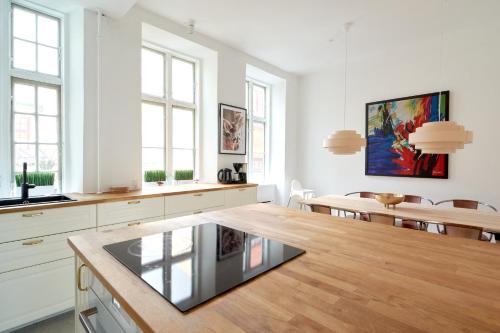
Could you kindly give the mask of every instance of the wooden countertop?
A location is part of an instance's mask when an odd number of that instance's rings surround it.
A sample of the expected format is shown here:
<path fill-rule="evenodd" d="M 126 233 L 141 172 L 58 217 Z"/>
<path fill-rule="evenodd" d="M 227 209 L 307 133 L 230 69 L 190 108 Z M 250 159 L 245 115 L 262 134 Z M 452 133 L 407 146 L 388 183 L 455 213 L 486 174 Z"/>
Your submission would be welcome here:
<path fill-rule="evenodd" d="M 499 245 L 364 222 L 305 212 L 264 204 L 257 204 L 145 224 L 132 228 L 120 229 L 107 233 L 89 233 L 68 238 L 69 244 L 136 322 L 144 332 L 296 332 L 319 331 L 400 332 L 456 332 L 461 331 L 500 332 L 500 249 Z M 185 314 L 181 313 L 104 250 L 103 245 L 187 226 L 215 222 L 274 239 L 307 250 L 305 254 Z"/>
<path fill-rule="evenodd" d="M 315 204 L 324 205 L 336 209 L 368 213 L 378 213 L 385 214 L 405 219 L 421 221 L 437 222 L 443 224 L 449 224 L 479 227 L 485 231 L 496 232 L 500 232 L 500 213 L 491 211 L 483 211 L 471 209 L 426 205 L 427 204 L 404 203 L 399 204 L 394 208 L 385 208 L 384 205 L 374 199 L 348 196 L 334 195 L 327 195 L 302 201 L 302 203 L 308 205 Z"/>
<path fill-rule="evenodd" d="M 101 194 L 91 193 L 70 193 L 64 194 L 69 197 L 78 201 L 52 203 L 22 206 L 0 207 L 0 214 L 20 212 L 56 208 L 93 204 L 109 202 L 148 198 L 201 192 L 225 190 L 250 187 L 256 187 L 258 184 L 217 184 L 199 183 L 197 184 L 170 185 L 150 187 L 146 187 L 141 190 L 133 191 L 126 193 L 115 194 L 105 193 Z"/>

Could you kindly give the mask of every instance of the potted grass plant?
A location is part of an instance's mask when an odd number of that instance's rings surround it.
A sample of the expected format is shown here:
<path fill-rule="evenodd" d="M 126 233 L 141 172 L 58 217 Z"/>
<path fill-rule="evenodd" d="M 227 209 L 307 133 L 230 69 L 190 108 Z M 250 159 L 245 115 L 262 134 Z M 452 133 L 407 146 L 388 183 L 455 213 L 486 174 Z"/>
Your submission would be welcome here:
<path fill-rule="evenodd" d="M 193 174 L 194 174 L 193 170 L 185 169 L 187 170 L 175 170 L 174 178 L 176 183 L 177 184 L 181 184 L 192 183 L 193 181 Z"/>
<path fill-rule="evenodd" d="M 36 186 L 34 189 L 30 190 L 30 195 L 43 195 L 50 194 L 54 193 L 56 189 L 54 185 L 55 181 L 55 172 L 27 172 L 27 182 Z M 16 195 L 20 195 L 20 188 L 22 181 L 22 174 L 15 174 L 16 191 Z"/>
<path fill-rule="evenodd" d="M 167 175 L 165 171 L 163 170 L 148 170 L 144 172 L 144 181 L 147 183 L 155 183 L 160 186 L 164 184 L 167 179 Z"/>

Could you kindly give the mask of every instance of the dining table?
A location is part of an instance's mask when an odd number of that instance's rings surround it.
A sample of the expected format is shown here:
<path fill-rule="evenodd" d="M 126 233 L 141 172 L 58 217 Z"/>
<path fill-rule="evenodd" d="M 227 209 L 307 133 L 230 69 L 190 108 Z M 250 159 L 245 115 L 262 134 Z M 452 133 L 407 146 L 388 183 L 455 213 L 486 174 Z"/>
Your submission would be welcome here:
<path fill-rule="evenodd" d="M 327 206 L 335 210 L 362 213 L 376 213 L 390 215 L 401 219 L 412 220 L 447 225 L 459 225 L 482 228 L 486 232 L 500 233 L 500 213 L 472 209 L 438 206 L 427 204 L 408 203 L 404 202 L 397 205 L 391 208 L 385 208 L 383 204 L 374 199 L 339 195 L 325 195 L 301 201 L 301 204 L 309 206 L 313 204 Z"/>

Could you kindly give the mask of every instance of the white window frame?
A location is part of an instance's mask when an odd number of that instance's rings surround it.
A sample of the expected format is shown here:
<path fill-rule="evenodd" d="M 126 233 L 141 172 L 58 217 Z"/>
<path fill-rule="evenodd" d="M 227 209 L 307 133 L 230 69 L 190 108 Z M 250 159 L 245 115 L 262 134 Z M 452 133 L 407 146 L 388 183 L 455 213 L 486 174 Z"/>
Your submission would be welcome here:
<path fill-rule="evenodd" d="M 141 47 L 146 49 L 162 54 L 164 58 L 164 97 L 154 96 L 142 93 L 142 102 L 162 105 L 164 109 L 164 166 L 168 175 L 174 176 L 173 163 L 173 149 L 183 149 L 172 147 L 172 128 L 173 124 L 172 117 L 174 108 L 185 109 L 193 112 L 193 144 L 193 179 L 199 178 L 199 173 L 200 167 L 198 143 L 199 113 L 199 71 L 200 64 L 199 60 L 188 56 L 145 41 Z M 194 64 L 194 98 L 193 103 L 189 103 L 173 99 L 172 94 L 172 60 L 173 58 Z M 143 149 L 148 147 L 141 146 Z M 142 177 L 144 178 L 144 169 Z"/>
<path fill-rule="evenodd" d="M 58 190 L 62 191 L 64 185 L 62 181 L 64 172 L 63 163 L 64 129 L 64 96 L 65 90 L 64 79 L 65 75 L 64 56 L 65 49 L 64 40 L 65 33 L 64 28 L 64 14 L 24 0 L 12 0 L 10 3 L 8 29 L 7 34 L 9 49 L 8 56 L 9 61 L 8 68 L 10 78 L 7 89 L 8 88 L 10 99 L 10 107 L 8 120 L 10 124 L 9 128 L 11 133 L 9 135 L 10 141 L 8 158 L 10 158 L 10 185 L 15 188 L 15 176 L 18 172 L 15 171 L 15 140 L 14 125 L 13 92 L 14 82 L 32 84 L 36 86 L 44 86 L 58 89 L 58 111 L 57 115 L 58 121 L 58 161 L 57 178 Z M 58 59 L 59 71 L 59 75 L 57 76 L 24 69 L 14 68 L 14 62 L 13 45 L 14 41 L 13 30 L 13 11 L 14 7 L 18 7 L 24 10 L 32 12 L 39 16 L 45 16 L 58 21 L 59 33 Z M 36 171 L 38 171 L 38 146 L 43 143 L 38 142 L 38 130 L 36 132 L 37 136 L 34 144 L 37 148 L 36 155 Z M 38 128 L 38 113 L 35 109 L 36 124 L 36 128 Z M 44 45 L 35 41 L 35 45 Z M 38 64 L 38 54 L 35 62 Z"/>
<path fill-rule="evenodd" d="M 269 179 L 270 163 L 270 149 L 271 133 L 270 129 L 271 123 L 271 86 L 267 84 L 247 76 L 246 81 L 246 97 L 247 107 L 248 129 L 248 175 L 249 181 L 253 181 L 253 160 L 253 123 L 256 122 L 264 124 L 264 139 L 265 143 L 264 164 L 264 176 L 263 183 L 267 183 Z M 264 117 L 258 117 L 253 114 L 253 86 L 258 86 L 265 89 L 265 106 Z"/>

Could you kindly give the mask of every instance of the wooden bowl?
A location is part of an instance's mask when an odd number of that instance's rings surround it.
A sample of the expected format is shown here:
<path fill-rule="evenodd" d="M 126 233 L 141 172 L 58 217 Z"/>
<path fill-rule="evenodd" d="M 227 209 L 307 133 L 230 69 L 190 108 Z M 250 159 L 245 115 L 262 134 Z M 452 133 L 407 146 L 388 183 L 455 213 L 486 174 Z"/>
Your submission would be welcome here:
<path fill-rule="evenodd" d="M 375 195 L 375 199 L 379 202 L 383 204 L 384 204 L 385 208 L 390 208 L 391 204 L 392 205 L 394 209 L 396 205 L 399 204 L 404 201 L 405 197 L 406 196 L 402 194 L 384 193 L 379 193 Z"/>

